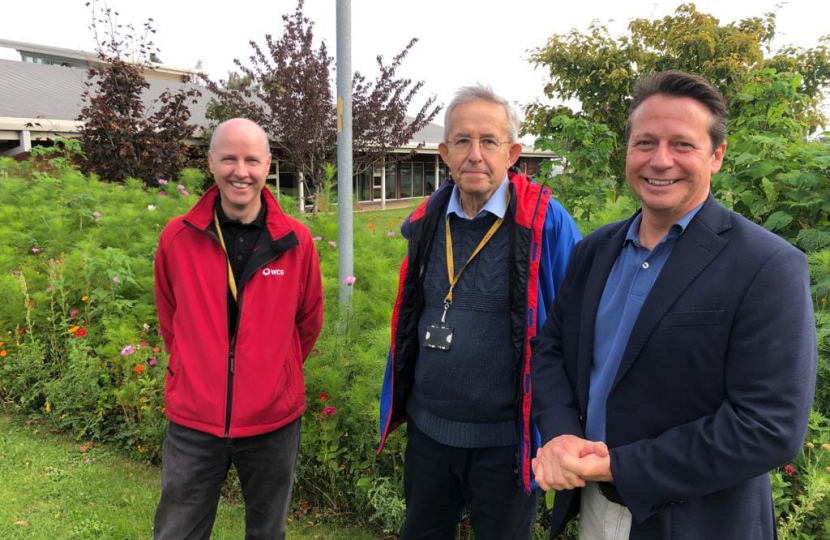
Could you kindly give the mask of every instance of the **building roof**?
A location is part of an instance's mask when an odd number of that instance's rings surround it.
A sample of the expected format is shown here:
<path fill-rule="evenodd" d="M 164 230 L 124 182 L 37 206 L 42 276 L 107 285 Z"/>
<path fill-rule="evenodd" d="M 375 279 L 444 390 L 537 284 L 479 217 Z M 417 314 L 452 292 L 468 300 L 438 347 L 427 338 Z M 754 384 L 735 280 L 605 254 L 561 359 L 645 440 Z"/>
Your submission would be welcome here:
<path fill-rule="evenodd" d="M 87 69 L 0 59 L 0 145 L 4 141 L 17 141 L 21 131 L 29 130 L 33 141 L 77 133 L 79 123 L 77 119 L 83 106 L 82 96 L 87 78 Z M 191 116 L 189 123 L 200 128 L 206 127 L 209 123 L 205 116 L 206 106 L 212 95 L 207 88 L 193 84 L 157 79 L 146 79 L 150 86 L 141 96 L 148 109 L 164 91 L 197 88 L 203 95 L 195 99 L 196 103 L 188 103 Z M 410 150 L 423 143 L 419 152 L 436 153 L 439 144 L 443 139 L 443 125 L 431 124 L 415 134 L 411 143 L 401 149 Z M 552 153 L 534 151 L 532 147 L 525 146 L 523 156 L 550 157 Z"/>

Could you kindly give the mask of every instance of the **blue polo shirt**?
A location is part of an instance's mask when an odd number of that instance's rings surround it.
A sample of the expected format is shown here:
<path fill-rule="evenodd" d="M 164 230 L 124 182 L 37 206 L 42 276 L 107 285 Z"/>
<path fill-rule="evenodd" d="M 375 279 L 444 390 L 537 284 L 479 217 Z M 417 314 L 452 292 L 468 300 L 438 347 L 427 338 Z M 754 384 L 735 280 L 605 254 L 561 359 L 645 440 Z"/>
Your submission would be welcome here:
<path fill-rule="evenodd" d="M 651 250 L 640 244 L 638 237 L 642 214 L 636 217 L 629 228 L 622 248 L 607 279 L 596 317 L 593 362 L 591 369 L 586 432 L 586 439 L 594 441 L 606 441 L 606 402 L 619 367 L 633 327 L 643 304 L 670 255 L 677 240 L 702 206 L 698 205 L 672 225 L 667 235 Z"/>
<path fill-rule="evenodd" d="M 447 208 L 447 216 L 455 214 L 464 219 L 470 220 L 480 215 L 486 211 L 491 213 L 500 218 L 503 218 L 506 212 L 507 204 L 508 177 L 506 176 L 495 192 L 491 196 L 479 212 L 472 218 L 468 217 L 462 210 L 460 200 L 460 193 L 457 183 L 453 188 Z"/>

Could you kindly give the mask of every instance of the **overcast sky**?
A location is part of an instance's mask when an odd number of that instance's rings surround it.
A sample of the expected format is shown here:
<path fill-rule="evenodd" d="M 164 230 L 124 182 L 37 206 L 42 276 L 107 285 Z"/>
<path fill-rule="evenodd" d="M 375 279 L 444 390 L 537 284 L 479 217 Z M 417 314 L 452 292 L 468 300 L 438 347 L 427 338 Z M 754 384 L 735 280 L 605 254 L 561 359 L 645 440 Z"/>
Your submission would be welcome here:
<path fill-rule="evenodd" d="M 376 54 L 391 59 L 413 36 L 421 39 L 405 62 L 400 75 L 426 82 L 423 95 L 436 94 L 440 103 L 447 103 L 458 86 L 476 82 L 488 83 L 511 102 L 521 105 L 542 97 L 545 74 L 528 63 L 529 51 L 544 45 L 550 35 L 567 33 L 573 28 L 584 31 L 594 19 L 608 25 L 616 36 L 623 33 L 632 18 L 660 18 L 673 12 L 681 2 L 646 0 L 513 0 L 505 3 L 483 0 L 352 0 L 352 68 L 374 77 Z M 282 32 L 281 15 L 295 11 L 294 0 L 239 0 L 228 2 L 185 0 L 109 0 L 109 6 L 120 13 L 120 21 L 139 27 L 149 17 L 153 17 L 159 54 L 165 64 L 178 67 L 193 67 L 199 62 L 215 78 L 225 77 L 235 58 L 246 58 L 250 53 L 249 39 L 263 44 L 267 32 L 277 36 Z M 0 11 L 0 38 L 94 51 L 87 0 L 40 0 L 32 2 L 6 0 Z M 774 48 L 788 43 L 809 48 L 830 31 L 830 0 L 791 0 L 778 10 L 778 36 Z M 781 0 L 701 0 L 696 3 L 699 10 L 714 15 L 725 23 L 774 11 Z M 336 57 L 336 0 L 306 0 L 305 14 L 315 22 L 315 37 L 326 41 L 331 55 Z M 20 59 L 14 50 L 0 48 L 0 58 Z"/>

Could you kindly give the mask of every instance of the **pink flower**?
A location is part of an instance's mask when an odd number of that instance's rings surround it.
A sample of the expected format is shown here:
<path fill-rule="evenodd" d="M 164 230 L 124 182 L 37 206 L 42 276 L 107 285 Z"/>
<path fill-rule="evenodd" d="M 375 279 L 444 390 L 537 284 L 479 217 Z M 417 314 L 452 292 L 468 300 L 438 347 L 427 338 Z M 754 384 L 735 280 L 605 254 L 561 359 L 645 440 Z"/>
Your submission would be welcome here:
<path fill-rule="evenodd" d="M 133 345 L 129 345 L 125 347 L 124 347 L 121 352 L 120 354 L 123 356 L 127 356 L 131 355 L 135 353 L 135 348 Z"/>
<path fill-rule="evenodd" d="M 188 190 L 182 189 L 180 192 L 182 196 L 188 196 L 189 194 Z"/>
<path fill-rule="evenodd" d="M 322 411 L 322 414 L 327 417 L 332 417 L 335 413 L 336 415 L 336 409 L 331 406 L 327 406 L 329 407 L 325 407 Z"/>
<path fill-rule="evenodd" d="M 101 217 L 101 213 L 97 211 L 94 211 L 92 214 L 92 216 L 96 218 L 100 218 Z"/>
<path fill-rule="evenodd" d="M 168 180 L 161 178 L 158 179 L 158 184 L 161 185 L 166 185 L 168 184 Z"/>
<path fill-rule="evenodd" d="M 390 238 L 394 238 L 396 235 L 397 234 L 393 231 L 389 231 L 387 234 L 388 237 Z"/>
<path fill-rule="evenodd" d="M 162 190 L 161 189 L 158 193 L 159 196 L 166 196 L 166 192 Z"/>
<path fill-rule="evenodd" d="M 79 314 L 79 310 L 75 309 L 71 311 L 70 314 L 71 317 L 75 317 Z"/>
<path fill-rule="evenodd" d="M 791 476 L 791 477 L 795 475 L 797 471 L 796 470 L 791 464 L 787 464 L 784 469 L 787 475 Z"/>
<path fill-rule="evenodd" d="M 149 346 L 149 345 L 146 341 L 142 341 L 140 344 L 140 347 L 144 348 Z"/>
<path fill-rule="evenodd" d="M 336 248 L 337 246 L 336 242 L 334 241 L 329 241 L 328 244 L 332 247 Z"/>
<path fill-rule="evenodd" d="M 349 286 L 353 285 L 356 281 L 356 277 L 354 276 L 346 276 L 343 280 L 343 284 Z"/>
<path fill-rule="evenodd" d="M 115 283 L 120 283 L 120 280 L 118 276 L 116 274 L 114 277 L 113 275 L 112 281 Z"/>
<path fill-rule="evenodd" d="M 320 236 L 316 236 L 312 238 L 314 239 L 313 240 L 318 242 L 322 240 L 322 237 Z"/>
<path fill-rule="evenodd" d="M 180 191 L 184 191 L 186 189 L 184 185 L 182 184 L 178 184 L 177 187 Z"/>
<path fill-rule="evenodd" d="M 38 254 L 40 251 L 40 249 L 36 247 L 32 247 L 31 250 L 32 253 L 34 254 Z"/>
<path fill-rule="evenodd" d="M 323 392 L 321 392 L 319 396 L 319 399 L 322 401 L 326 401 L 329 399 L 329 395 L 327 393 Z"/>
<path fill-rule="evenodd" d="M 151 358 L 148 360 L 148 364 L 152 367 L 152 366 L 156 366 L 157 362 L 157 359 L 155 358 Z"/>

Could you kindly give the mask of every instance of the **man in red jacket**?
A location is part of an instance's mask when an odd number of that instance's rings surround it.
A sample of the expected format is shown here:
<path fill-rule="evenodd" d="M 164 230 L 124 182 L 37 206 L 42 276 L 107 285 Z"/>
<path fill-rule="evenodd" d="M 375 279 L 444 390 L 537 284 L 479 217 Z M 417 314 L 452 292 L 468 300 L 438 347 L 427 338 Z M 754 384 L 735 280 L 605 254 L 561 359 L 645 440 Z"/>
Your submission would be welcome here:
<path fill-rule="evenodd" d="M 155 260 L 155 291 L 161 332 L 170 355 L 165 392 L 166 413 L 170 421 L 163 447 L 162 491 L 155 518 L 154 535 L 155 540 L 208 540 L 215 518 L 220 490 L 231 464 L 237 468 L 246 505 L 246 540 L 283 540 L 300 439 L 300 419 L 305 407 L 302 366 L 322 328 L 323 300 L 318 256 L 307 227 L 283 213 L 273 195 L 264 186 L 271 160 L 267 136 L 257 124 L 239 117 L 220 124 L 212 136 L 208 158 L 215 183 L 186 215 L 175 218 L 163 230 Z"/>

